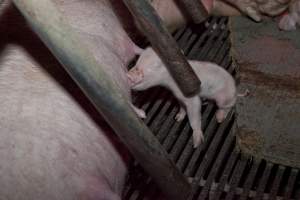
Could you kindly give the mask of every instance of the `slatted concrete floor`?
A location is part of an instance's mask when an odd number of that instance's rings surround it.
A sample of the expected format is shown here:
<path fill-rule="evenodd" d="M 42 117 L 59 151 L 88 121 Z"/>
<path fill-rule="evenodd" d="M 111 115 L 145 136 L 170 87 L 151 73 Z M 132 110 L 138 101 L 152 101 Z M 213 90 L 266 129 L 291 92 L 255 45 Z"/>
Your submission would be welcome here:
<path fill-rule="evenodd" d="M 188 177 L 193 177 L 195 186 L 193 192 L 192 199 L 204 200 L 207 199 L 241 199 L 245 200 L 250 199 L 291 199 L 300 200 L 300 176 L 299 169 L 292 168 L 269 163 L 263 160 L 257 160 L 243 156 L 235 146 L 235 137 L 232 131 L 232 127 L 234 123 L 234 110 L 222 124 L 218 124 L 214 116 L 216 108 L 212 102 L 202 106 L 202 124 L 205 134 L 205 142 L 199 149 L 193 149 L 192 144 L 191 129 L 186 117 L 181 123 L 176 122 L 174 118 L 179 109 L 177 101 L 173 97 L 167 90 L 157 87 L 142 93 L 137 94 L 135 100 L 135 104 L 146 111 L 147 115 L 145 122 L 150 128 L 176 163 L 177 167 Z M 228 37 L 229 33 L 227 26 L 227 18 L 212 18 L 208 20 L 209 24 L 208 29 L 203 26 L 182 28 L 173 35 L 189 59 L 212 61 L 219 64 L 235 76 L 235 71 L 230 58 L 229 53 L 230 46 Z M 139 165 L 133 164 L 130 170 L 130 174 L 123 198 L 127 200 L 158 199 L 163 199 L 161 194 L 152 181 L 143 171 Z"/>

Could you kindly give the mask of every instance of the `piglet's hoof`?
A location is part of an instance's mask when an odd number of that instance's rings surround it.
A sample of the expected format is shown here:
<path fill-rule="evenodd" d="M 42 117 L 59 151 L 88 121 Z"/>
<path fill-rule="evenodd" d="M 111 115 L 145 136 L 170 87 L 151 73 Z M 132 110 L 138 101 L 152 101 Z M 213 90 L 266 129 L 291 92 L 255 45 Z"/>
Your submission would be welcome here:
<path fill-rule="evenodd" d="M 225 114 L 224 110 L 220 109 L 218 109 L 216 113 L 216 118 L 218 123 L 222 123 L 223 122 L 225 118 Z"/>
<path fill-rule="evenodd" d="M 180 112 L 176 114 L 175 119 L 178 123 L 179 122 L 182 121 L 185 117 L 186 113 L 184 112 Z"/>
<path fill-rule="evenodd" d="M 200 131 L 194 131 L 193 134 L 193 147 L 196 148 L 200 146 L 200 144 L 204 143 L 204 138 L 203 133 L 200 129 Z"/>

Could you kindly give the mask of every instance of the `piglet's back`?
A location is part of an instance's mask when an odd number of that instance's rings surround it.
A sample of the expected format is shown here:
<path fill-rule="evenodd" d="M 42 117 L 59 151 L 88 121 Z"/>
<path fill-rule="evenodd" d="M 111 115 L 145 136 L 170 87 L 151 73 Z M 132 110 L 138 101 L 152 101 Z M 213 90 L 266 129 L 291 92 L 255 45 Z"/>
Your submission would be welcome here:
<path fill-rule="evenodd" d="M 227 85 L 230 87 L 235 87 L 234 79 L 232 77 L 225 69 L 218 65 L 210 62 L 197 61 L 193 60 L 191 61 L 189 61 L 189 62 L 199 78 L 202 82 L 202 87 L 209 88 L 219 88 L 222 86 Z"/>

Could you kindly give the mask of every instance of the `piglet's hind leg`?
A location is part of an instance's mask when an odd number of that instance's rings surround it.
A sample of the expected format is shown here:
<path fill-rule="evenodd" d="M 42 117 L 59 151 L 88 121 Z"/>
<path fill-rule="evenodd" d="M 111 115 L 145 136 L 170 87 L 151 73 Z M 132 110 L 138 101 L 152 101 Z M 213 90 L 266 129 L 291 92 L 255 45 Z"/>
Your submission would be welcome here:
<path fill-rule="evenodd" d="M 225 117 L 225 113 L 224 109 L 218 109 L 216 113 L 216 118 L 218 123 L 220 123 L 224 121 Z"/>
<path fill-rule="evenodd" d="M 218 123 L 222 123 L 226 118 L 231 109 L 231 107 L 229 108 L 219 108 L 216 113 L 216 118 Z"/>
<path fill-rule="evenodd" d="M 204 143 L 204 138 L 201 126 L 201 101 L 200 97 L 196 96 L 195 97 L 189 98 L 184 100 L 187 110 L 187 113 L 191 127 L 193 131 L 193 144 L 194 148 L 197 148 L 203 141 Z"/>

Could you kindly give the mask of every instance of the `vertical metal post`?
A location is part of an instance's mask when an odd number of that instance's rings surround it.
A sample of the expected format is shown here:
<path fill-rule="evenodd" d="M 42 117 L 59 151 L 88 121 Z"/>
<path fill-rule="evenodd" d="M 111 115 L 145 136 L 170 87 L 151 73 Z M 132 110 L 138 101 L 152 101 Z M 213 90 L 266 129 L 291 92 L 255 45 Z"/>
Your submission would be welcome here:
<path fill-rule="evenodd" d="M 179 48 L 176 42 L 172 37 L 165 26 L 163 24 L 161 20 L 157 15 L 154 9 L 147 0 L 123 0 L 127 6 L 134 17 L 137 25 L 142 32 L 143 32 L 159 55 L 177 84 L 185 96 L 193 96 L 199 93 L 201 83 L 193 70 L 187 61 L 185 57 Z"/>
<path fill-rule="evenodd" d="M 178 2 L 180 5 L 182 4 L 187 12 L 196 24 L 203 22 L 208 16 L 209 15 L 207 10 L 205 8 L 201 0 L 178 0 Z"/>
<path fill-rule="evenodd" d="M 59 12 L 51 0 L 12 0 L 31 25 L 33 29 L 61 63 L 67 71 L 84 92 L 126 145 L 131 152 L 144 168 L 153 178 L 164 193 L 172 199 L 185 200 L 190 191 L 190 186 L 185 177 L 178 170 L 158 141 L 151 132 L 137 117 L 128 103 L 126 99 L 122 97 L 120 89 L 109 77 L 103 68 L 96 61 L 91 55 L 88 50 L 80 41 L 78 36 L 64 20 L 63 16 Z"/>

